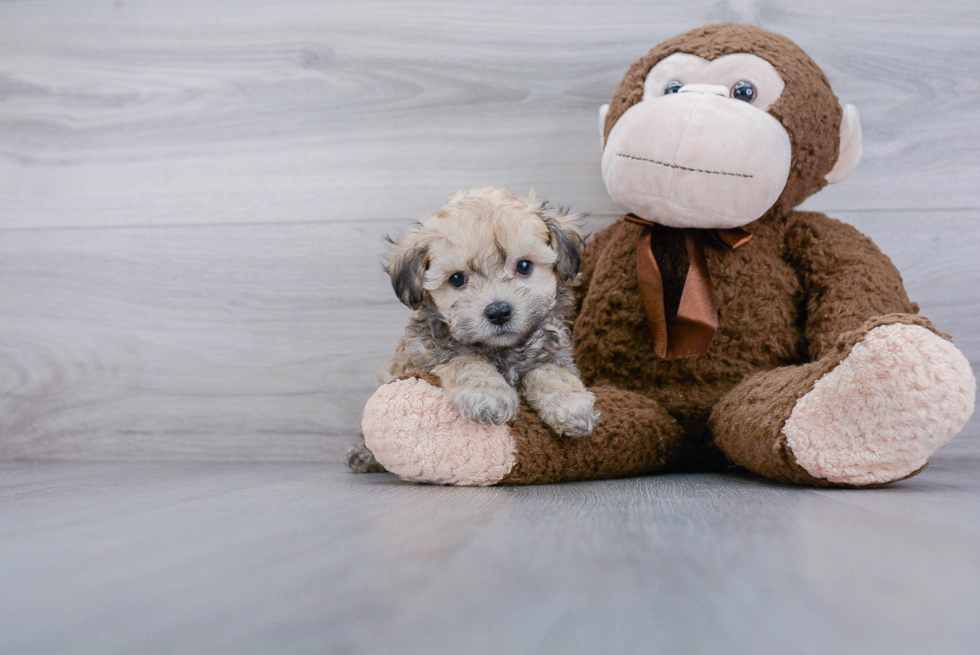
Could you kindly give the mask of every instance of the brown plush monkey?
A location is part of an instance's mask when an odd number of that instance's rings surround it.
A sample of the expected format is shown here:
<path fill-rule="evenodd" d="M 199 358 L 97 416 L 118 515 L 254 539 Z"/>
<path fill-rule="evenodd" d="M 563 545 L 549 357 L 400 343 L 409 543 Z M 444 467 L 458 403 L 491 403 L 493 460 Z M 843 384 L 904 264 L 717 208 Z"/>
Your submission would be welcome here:
<path fill-rule="evenodd" d="M 960 430 L 973 411 L 976 383 L 966 358 L 909 302 L 898 272 L 872 241 L 849 226 L 817 213 L 792 209 L 827 183 L 843 179 L 860 161 L 860 126 L 855 108 L 842 108 L 820 68 L 790 40 L 752 26 L 725 24 L 696 29 L 660 44 L 631 67 L 600 119 L 604 142 L 602 173 L 611 197 L 630 211 L 625 219 L 596 234 L 585 252 L 573 337 L 581 376 L 595 396 L 602 421 L 590 436 L 577 439 L 557 437 L 526 407 L 507 425 L 481 425 L 461 419 L 431 375 L 404 379 L 382 386 L 366 406 L 362 426 L 367 444 L 382 465 L 407 480 L 466 485 L 535 483 L 647 474 L 661 471 L 717 469 L 736 464 L 773 480 L 814 485 L 875 486 L 921 472 L 932 452 Z"/>

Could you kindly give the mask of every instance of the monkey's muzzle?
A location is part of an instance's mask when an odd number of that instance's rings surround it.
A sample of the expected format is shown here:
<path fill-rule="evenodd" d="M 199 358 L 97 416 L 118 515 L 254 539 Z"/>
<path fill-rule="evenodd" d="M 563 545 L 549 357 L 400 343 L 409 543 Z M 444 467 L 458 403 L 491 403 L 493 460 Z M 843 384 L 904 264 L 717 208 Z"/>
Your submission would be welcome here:
<path fill-rule="evenodd" d="M 602 174 L 608 190 L 613 199 L 640 217 L 673 227 L 706 228 L 732 228 L 744 225 L 762 216 L 777 200 L 788 179 L 791 159 L 791 143 L 786 131 L 776 118 L 748 103 L 706 90 L 671 94 L 642 101 L 628 109 L 610 131 L 602 157 Z"/>

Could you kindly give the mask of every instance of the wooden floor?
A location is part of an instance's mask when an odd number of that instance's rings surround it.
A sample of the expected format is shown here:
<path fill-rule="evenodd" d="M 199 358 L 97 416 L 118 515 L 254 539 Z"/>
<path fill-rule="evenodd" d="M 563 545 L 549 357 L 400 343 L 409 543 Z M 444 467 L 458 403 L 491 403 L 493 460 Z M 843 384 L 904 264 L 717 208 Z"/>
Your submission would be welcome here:
<path fill-rule="evenodd" d="M 841 100 L 858 105 L 864 130 L 864 160 L 852 176 L 804 204 L 849 222 L 875 239 L 901 270 L 911 295 L 980 370 L 980 9 L 977 0 L 829 0 L 804 4 L 787 0 L 595 1 L 280 0 L 0 0 L 0 653 L 608 652 L 643 653 L 980 653 L 980 420 L 976 416 L 920 477 L 875 491 L 831 491 L 778 486 L 741 474 L 672 476 L 510 489 L 453 489 L 407 485 L 388 475 L 353 476 L 336 462 L 355 435 L 363 403 L 376 387 L 373 370 L 391 354 L 406 317 L 380 270 L 383 240 L 459 188 L 496 184 L 592 213 L 593 228 L 618 218 L 600 178 L 597 116 L 629 64 L 662 39 L 698 25 L 730 20 L 757 24 L 792 37 L 824 68 Z"/>
<path fill-rule="evenodd" d="M 403 484 L 388 474 L 355 475 L 334 464 L 240 463 L 57 463 L 0 465 L 0 649 L 5 653 L 682 653 L 976 653 L 980 638 L 980 457 L 939 458 L 924 475 L 878 491 L 821 490 L 787 487 L 740 475 L 676 475 L 518 488 L 447 488 Z"/>

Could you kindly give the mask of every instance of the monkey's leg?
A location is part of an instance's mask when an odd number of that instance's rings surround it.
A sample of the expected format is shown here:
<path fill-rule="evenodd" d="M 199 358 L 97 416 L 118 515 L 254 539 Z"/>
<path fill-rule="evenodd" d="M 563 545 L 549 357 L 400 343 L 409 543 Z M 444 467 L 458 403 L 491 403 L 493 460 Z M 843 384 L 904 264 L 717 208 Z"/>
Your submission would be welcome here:
<path fill-rule="evenodd" d="M 749 377 L 727 394 L 714 408 L 709 423 L 717 444 L 732 461 L 758 474 L 778 481 L 823 486 L 875 486 L 910 477 L 925 468 L 929 455 L 958 432 L 972 414 L 976 383 L 965 357 L 924 318 L 905 314 L 894 314 L 867 321 L 863 327 L 842 336 L 836 347 L 819 360 L 805 365 L 775 369 Z"/>
<path fill-rule="evenodd" d="M 366 404 L 362 426 L 367 445 L 383 466 L 404 479 L 419 482 L 473 486 L 500 484 L 529 484 L 619 477 L 651 473 L 667 469 L 676 458 L 681 432 L 679 426 L 658 403 L 637 394 L 608 387 L 590 388 L 596 397 L 595 408 L 603 417 L 589 436 L 573 439 L 556 436 L 526 404 L 522 404 L 516 417 L 507 425 L 485 425 L 464 419 L 458 413 L 435 377 L 423 376 L 427 379 L 409 378 L 383 385 Z"/>

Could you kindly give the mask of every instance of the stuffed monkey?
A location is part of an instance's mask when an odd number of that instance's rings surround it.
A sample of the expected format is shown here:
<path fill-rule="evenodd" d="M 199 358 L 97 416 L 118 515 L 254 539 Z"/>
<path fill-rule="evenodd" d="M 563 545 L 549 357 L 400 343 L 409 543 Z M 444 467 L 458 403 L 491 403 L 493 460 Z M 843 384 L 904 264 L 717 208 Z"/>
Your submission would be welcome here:
<path fill-rule="evenodd" d="M 821 486 L 877 486 L 912 476 L 924 469 L 929 456 L 963 427 L 973 411 L 976 383 L 967 360 L 908 298 L 898 271 L 874 243 L 854 228 L 818 213 L 793 209 L 828 183 L 844 180 L 861 158 L 861 127 L 854 106 L 841 107 L 824 74 L 802 50 L 786 38 L 752 26 L 725 24 L 696 29 L 660 44 L 630 67 L 609 105 L 601 109 L 602 172 L 609 194 L 630 213 L 592 238 L 582 260 L 573 332 L 577 364 L 602 416 L 593 434 L 578 439 L 556 436 L 526 407 L 507 425 L 481 425 L 460 418 L 433 375 L 409 377 L 382 386 L 366 404 L 362 425 L 366 443 L 382 466 L 407 480 L 458 485 L 521 484 L 616 477 L 679 470 L 716 470 L 737 465 L 776 481 Z"/>

